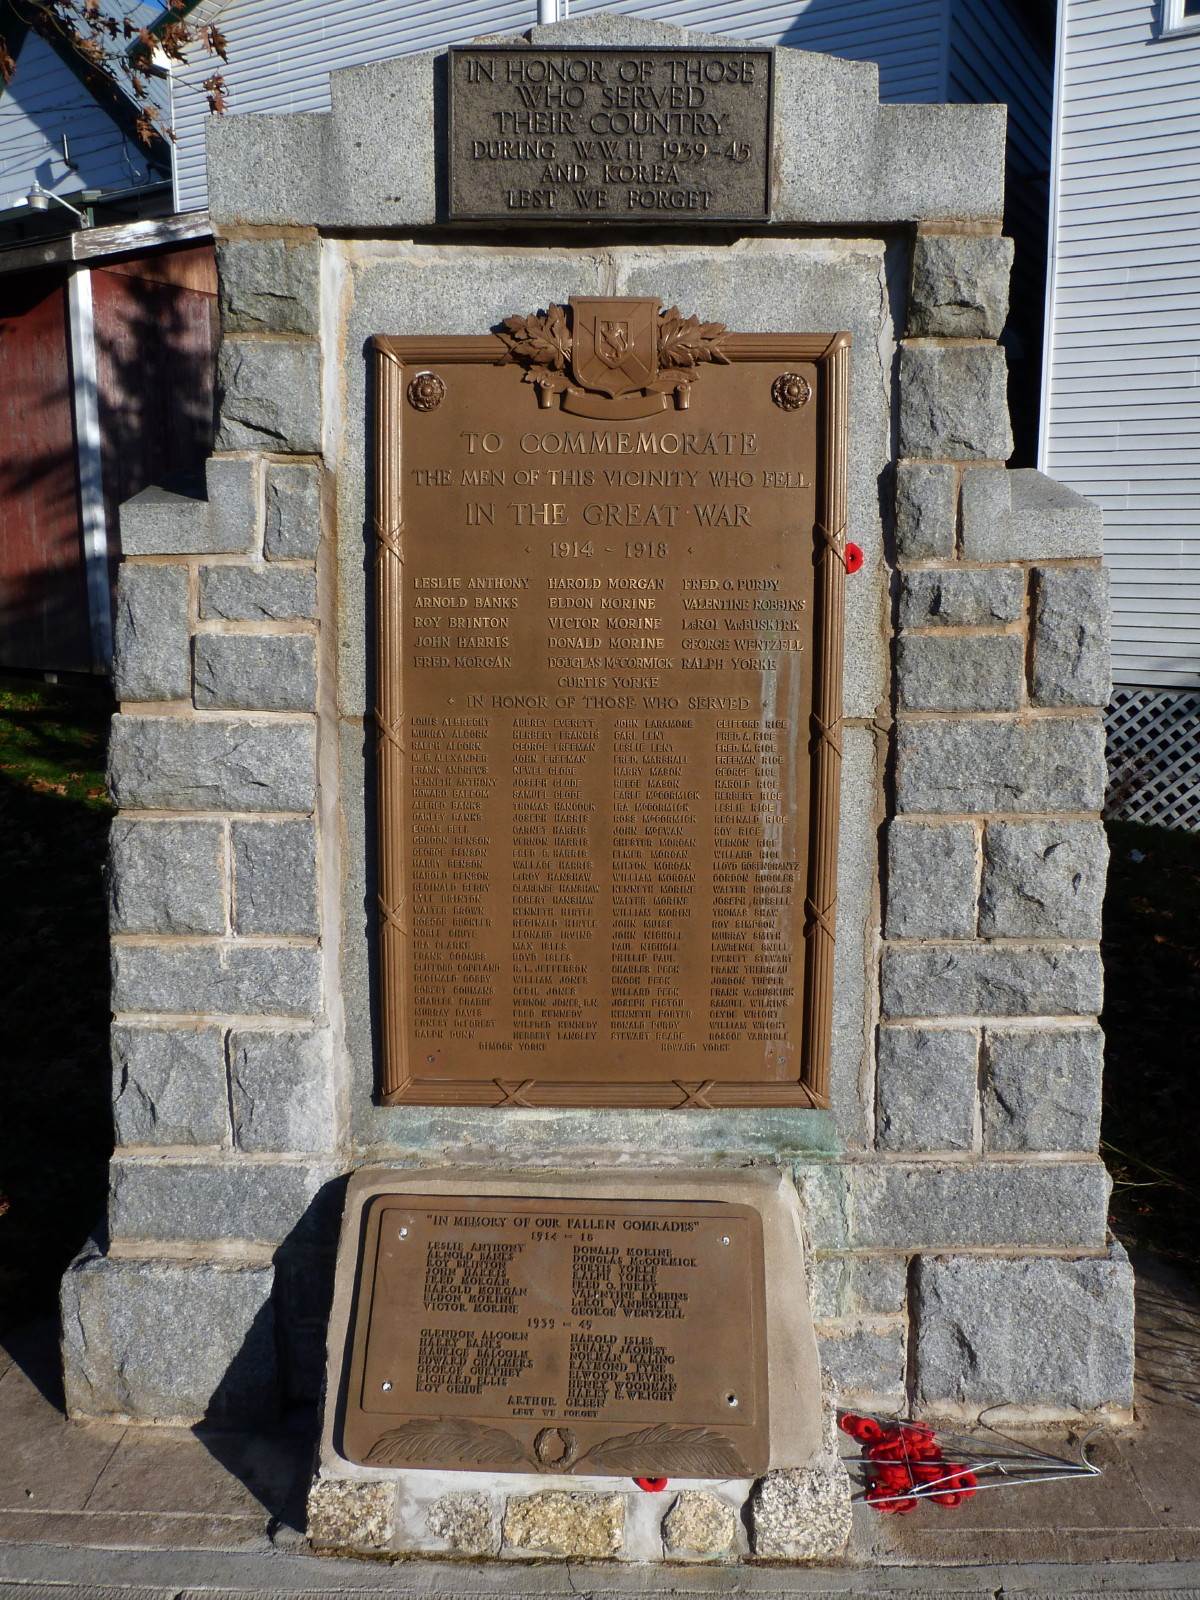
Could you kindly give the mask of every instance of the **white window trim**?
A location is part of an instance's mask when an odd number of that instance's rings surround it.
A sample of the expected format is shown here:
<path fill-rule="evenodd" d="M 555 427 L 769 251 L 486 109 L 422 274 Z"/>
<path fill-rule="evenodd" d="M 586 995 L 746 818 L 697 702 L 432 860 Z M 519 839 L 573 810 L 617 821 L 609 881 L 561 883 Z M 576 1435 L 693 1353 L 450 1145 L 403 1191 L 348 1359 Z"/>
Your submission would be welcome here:
<path fill-rule="evenodd" d="M 1174 37 L 1179 35 L 1200 33 L 1200 14 L 1184 16 L 1184 0 L 1162 0 L 1162 19 L 1159 37 Z"/>

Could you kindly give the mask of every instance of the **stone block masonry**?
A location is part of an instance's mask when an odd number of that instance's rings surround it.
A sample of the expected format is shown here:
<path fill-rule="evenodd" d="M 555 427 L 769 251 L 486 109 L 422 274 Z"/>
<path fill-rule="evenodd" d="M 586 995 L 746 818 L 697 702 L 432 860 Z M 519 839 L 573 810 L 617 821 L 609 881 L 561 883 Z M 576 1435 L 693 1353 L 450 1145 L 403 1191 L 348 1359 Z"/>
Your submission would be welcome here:
<path fill-rule="evenodd" d="M 1097 1154 L 1102 1056 L 1099 921 L 1106 862 L 1101 823 L 1107 656 L 1101 521 L 1097 509 L 1037 472 L 1011 469 L 1002 331 L 1012 246 L 1001 236 L 1003 117 L 992 107 L 880 106 L 872 66 L 779 50 L 772 225 L 750 237 L 663 245 L 517 229 L 491 244 L 464 243 L 438 221 L 438 51 L 333 74 L 328 114 L 226 119 L 212 129 L 212 187 L 224 323 L 217 450 L 196 493 L 147 490 L 123 507 L 110 787 L 120 809 L 111 844 L 114 1153 L 106 1251 L 89 1245 L 64 1281 L 64 1356 L 73 1415 L 250 1424 L 320 1386 L 332 1243 L 346 1174 L 360 1159 L 435 1167 L 453 1155 L 489 1172 L 518 1165 L 779 1163 L 794 1175 L 809 1231 L 812 1304 L 824 1366 L 844 1398 L 963 1419 L 1000 1404 L 1040 1418 L 1127 1407 L 1132 1359 L 1129 1267 L 1106 1238 L 1108 1180 Z M 374 889 L 365 834 L 369 702 L 370 404 L 362 353 L 372 334 L 473 334 L 572 294 L 646 294 L 749 333 L 852 331 L 849 534 L 866 552 L 864 571 L 847 577 L 839 972 L 830 1111 L 646 1112 L 379 1106 L 370 1019 Z M 772 1474 L 755 1487 L 635 1498 L 613 1484 L 400 1496 L 393 1479 L 320 1478 L 311 1502 L 313 1536 L 336 1548 L 441 1553 L 705 1560 L 836 1557 L 846 1537 L 845 1487 L 830 1470 Z M 709 44 L 707 36 L 606 11 L 536 31 L 536 44 Z M 362 163 L 360 146 L 383 106 L 396 121 L 382 162 Z"/>
<path fill-rule="evenodd" d="M 282 454 L 293 441 L 270 437 L 271 457 L 246 451 L 211 458 L 203 498 L 147 492 L 123 508 L 116 687 L 122 703 L 110 741 L 109 783 L 120 810 L 112 829 L 107 875 L 113 945 L 113 1117 L 116 1142 L 107 1226 L 109 1254 L 88 1247 L 63 1285 L 68 1402 L 76 1414 L 163 1421 L 264 1420 L 286 1399 L 314 1395 L 321 1374 L 311 1358 L 309 1323 L 289 1285 L 326 1281 L 345 1131 L 334 1084 L 322 933 L 317 911 L 318 852 L 316 722 L 319 622 L 320 465 Z M 304 297 L 272 301 L 273 255 L 235 252 L 247 271 L 233 301 L 238 325 L 275 313 L 291 332 L 309 332 L 310 309 Z M 315 284 L 316 245 L 303 256 L 285 250 L 283 287 Z"/>
<path fill-rule="evenodd" d="M 886 829 L 886 911 L 880 955 L 874 1118 L 876 1161 L 798 1174 L 811 1197 L 822 1294 L 819 1329 L 849 1394 L 893 1397 L 923 1413 L 969 1419 L 990 1405 L 1037 1417 L 1129 1407 L 1132 1375 L 1131 1280 L 1119 1249 L 1105 1255 L 1108 1182 L 1098 1159 L 1102 1035 L 1095 1021 L 1103 999 L 1098 941 L 1107 853 L 1099 817 L 1105 781 L 1102 709 L 1107 698 L 1107 607 L 1099 512 L 1037 472 L 1007 470 L 1008 437 L 986 344 L 999 330 L 1009 255 L 1001 240 L 921 229 L 914 248 L 907 337 L 900 359 L 900 455 L 895 478 L 894 817 Z M 887 1305 L 856 1294 L 854 1277 L 888 1262 L 903 1286 Z M 904 1332 L 903 1376 L 881 1359 Z"/>

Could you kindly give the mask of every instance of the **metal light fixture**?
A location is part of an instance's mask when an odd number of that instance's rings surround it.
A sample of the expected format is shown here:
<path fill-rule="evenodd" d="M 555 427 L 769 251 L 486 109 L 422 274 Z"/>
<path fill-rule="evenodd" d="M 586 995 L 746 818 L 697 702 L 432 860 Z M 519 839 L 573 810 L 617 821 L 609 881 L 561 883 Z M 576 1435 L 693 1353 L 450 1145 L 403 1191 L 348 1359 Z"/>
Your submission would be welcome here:
<path fill-rule="evenodd" d="M 26 196 L 26 202 L 30 209 L 45 213 L 49 208 L 49 203 L 53 201 L 74 214 L 86 226 L 87 218 L 83 212 L 56 194 L 44 189 L 36 178 Z"/>

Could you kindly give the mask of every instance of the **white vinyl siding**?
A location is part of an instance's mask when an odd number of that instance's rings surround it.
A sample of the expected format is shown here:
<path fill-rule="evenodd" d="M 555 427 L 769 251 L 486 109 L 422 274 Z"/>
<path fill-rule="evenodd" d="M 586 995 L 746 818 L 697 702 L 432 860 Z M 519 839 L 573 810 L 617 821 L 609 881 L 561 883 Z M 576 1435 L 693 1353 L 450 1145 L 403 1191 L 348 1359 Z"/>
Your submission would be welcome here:
<path fill-rule="evenodd" d="M 425 0 L 403 0 L 386 8 L 384 23 L 379 0 L 231 0 L 210 10 L 230 40 L 230 113 L 324 111 L 329 105 L 328 77 L 330 70 L 473 39 L 479 35 L 526 30 L 536 19 L 536 0 L 464 0 L 434 8 Z M 946 0 L 707 0 L 573 0 L 573 18 L 594 10 L 613 10 L 768 44 L 780 43 L 880 63 L 881 97 L 895 102 L 943 99 Z M 208 112 L 196 85 L 214 69 L 211 60 L 200 57 L 175 75 L 176 154 L 180 209 L 201 209 L 207 204 L 203 138 Z M 203 4 L 194 15 L 208 15 L 210 7 Z"/>
<path fill-rule="evenodd" d="M 1105 508 L 1107 559 L 1112 570 L 1114 678 L 1120 684 L 1183 688 L 1200 684 L 1200 35 L 1159 38 L 1156 0 L 1065 0 L 1059 117 L 1056 241 L 1043 450 L 1043 468 Z"/>
<path fill-rule="evenodd" d="M 50 45 L 30 30 L 21 43 L 12 81 L 0 91 L 0 210 L 21 204 L 35 179 L 47 190 L 68 196 L 83 188 L 110 190 L 136 187 L 162 180 L 149 166 L 143 149 L 123 132 L 117 122 Z M 74 171 L 62 159 L 62 135 L 67 134 Z"/>

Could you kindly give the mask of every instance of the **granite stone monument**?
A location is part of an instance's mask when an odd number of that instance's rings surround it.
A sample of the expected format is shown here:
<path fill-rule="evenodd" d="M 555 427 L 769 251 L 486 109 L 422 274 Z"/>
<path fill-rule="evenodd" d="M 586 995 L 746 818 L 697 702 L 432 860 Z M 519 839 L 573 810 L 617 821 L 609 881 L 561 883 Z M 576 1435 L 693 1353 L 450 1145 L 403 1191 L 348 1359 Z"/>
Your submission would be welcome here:
<path fill-rule="evenodd" d="M 223 324 L 217 445 L 194 495 L 148 490 L 123 506 L 110 771 L 114 1150 L 108 1216 L 62 1283 L 67 1406 L 75 1418 L 268 1426 L 288 1403 L 326 1399 L 308 1531 L 318 1548 L 517 1557 L 831 1560 L 848 1539 L 850 1497 L 829 1421 L 834 1402 L 955 1420 L 1128 1416 L 1132 1401 L 1132 1272 L 1107 1230 L 1108 1177 L 1098 1156 L 1107 611 L 1099 510 L 1034 470 L 1011 470 L 1003 332 L 1012 246 L 1002 235 L 1003 107 L 878 104 L 876 67 L 787 49 L 769 52 L 608 12 L 458 49 L 335 72 L 329 113 L 222 118 L 209 135 Z M 688 1365 L 670 1320 L 692 1318 L 714 1348 L 713 1377 Z"/>

